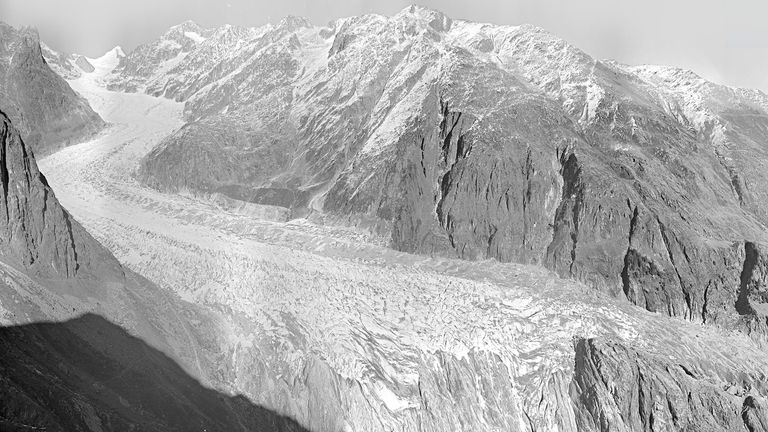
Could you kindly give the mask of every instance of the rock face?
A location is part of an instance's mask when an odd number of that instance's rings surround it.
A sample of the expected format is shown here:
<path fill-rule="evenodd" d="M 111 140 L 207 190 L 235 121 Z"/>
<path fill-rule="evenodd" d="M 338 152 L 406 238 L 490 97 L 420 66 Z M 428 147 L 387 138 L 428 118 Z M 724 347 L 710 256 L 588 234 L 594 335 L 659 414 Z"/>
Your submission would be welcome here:
<path fill-rule="evenodd" d="M 90 107 L 85 99 L 76 94 L 63 79 L 51 69 L 44 58 L 38 35 L 35 31 L 28 29 L 17 30 L 10 26 L 0 22 L 0 84 L 0 109 L 11 118 L 24 139 L 36 154 L 43 156 L 71 143 L 79 141 L 103 128 L 104 122 Z"/>
<path fill-rule="evenodd" d="M 727 384 L 704 365 L 676 364 L 649 356 L 617 343 L 607 340 L 581 339 L 576 342 L 576 359 L 574 375 L 570 388 L 578 431 L 685 431 L 689 430 L 710 431 L 747 431 L 754 432 L 768 430 L 766 400 L 758 394 L 765 391 L 766 381 L 753 382 L 747 377 L 739 377 L 739 385 Z"/>
<path fill-rule="evenodd" d="M 298 19 L 286 19 L 278 25 L 247 30 L 228 27 L 203 31 L 205 37 L 189 39 L 172 60 L 144 54 L 170 46 L 176 31 L 128 55 L 110 79 L 113 88 L 142 91 L 184 101 L 188 124 L 153 151 L 145 160 L 139 175 L 153 186 L 168 190 L 189 189 L 222 193 L 237 199 L 291 208 L 295 217 L 315 209 L 353 220 L 374 220 L 397 250 L 474 259 L 486 258 L 544 265 L 561 275 L 626 298 L 649 310 L 681 318 L 739 328 L 761 337 L 766 327 L 764 295 L 751 295 L 749 308 L 736 305 L 742 291 L 762 293 L 759 281 L 742 290 L 741 277 L 747 266 L 746 245 L 765 245 L 768 216 L 765 163 L 768 159 L 768 96 L 758 91 L 730 88 L 706 81 L 691 72 L 662 67 L 633 67 L 597 60 L 547 32 L 531 26 L 504 27 L 453 20 L 437 12 L 413 6 L 390 18 L 372 15 L 343 19 L 320 29 Z"/>
<path fill-rule="evenodd" d="M 5 114 L 0 111 L 0 243 L 2 250 L 0 256 L 12 259 L 36 274 L 53 277 L 74 277 L 81 270 L 114 272 L 118 264 L 59 204 L 44 177 L 39 171 L 33 155 Z"/>

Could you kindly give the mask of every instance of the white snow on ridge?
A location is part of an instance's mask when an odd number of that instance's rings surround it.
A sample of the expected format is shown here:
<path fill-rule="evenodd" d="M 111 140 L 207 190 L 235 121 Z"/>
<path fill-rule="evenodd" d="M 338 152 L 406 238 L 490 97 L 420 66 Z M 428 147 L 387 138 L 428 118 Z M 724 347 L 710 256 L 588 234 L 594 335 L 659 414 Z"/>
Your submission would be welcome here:
<path fill-rule="evenodd" d="M 94 66 L 95 69 L 94 74 L 101 76 L 103 76 L 110 72 L 118 65 L 121 58 L 125 57 L 125 54 L 120 46 L 116 46 L 100 57 L 94 59 L 86 57 L 90 64 Z"/>
<path fill-rule="evenodd" d="M 199 34 L 200 33 L 189 31 L 185 31 L 183 34 L 197 43 L 201 43 L 207 39 Z"/>

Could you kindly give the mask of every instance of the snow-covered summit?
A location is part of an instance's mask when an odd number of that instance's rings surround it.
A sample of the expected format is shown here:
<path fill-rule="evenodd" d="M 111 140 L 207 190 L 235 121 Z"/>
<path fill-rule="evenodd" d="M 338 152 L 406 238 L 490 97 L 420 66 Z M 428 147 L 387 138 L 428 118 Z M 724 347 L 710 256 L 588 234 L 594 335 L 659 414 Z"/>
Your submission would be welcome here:
<path fill-rule="evenodd" d="M 96 68 L 95 73 L 102 75 L 112 71 L 120 62 L 125 56 L 123 49 L 119 46 L 116 46 L 97 58 L 93 59 L 89 59 L 89 62 Z"/>
<path fill-rule="evenodd" d="M 202 30 L 202 27 L 193 20 L 186 20 L 169 28 L 172 30 L 176 30 L 184 32 L 185 31 L 195 31 L 197 32 Z"/>
<path fill-rule="evenodd" d="M 393 17 L 394 20 L 416 22 L 423 26 L 426 25 L 437 31 L 450 31 L 453 20 L 443 13 L 437 10 L 417 5 L 411 5 L 403 9 Z"/>

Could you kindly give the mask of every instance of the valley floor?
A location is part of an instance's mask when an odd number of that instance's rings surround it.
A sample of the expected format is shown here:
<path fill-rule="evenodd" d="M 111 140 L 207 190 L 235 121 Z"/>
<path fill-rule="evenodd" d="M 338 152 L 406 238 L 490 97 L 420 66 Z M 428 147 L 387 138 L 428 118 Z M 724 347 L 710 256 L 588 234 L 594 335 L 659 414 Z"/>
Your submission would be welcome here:
<path fill-rule="evenodd" d="M 429 258 L 396 252 L 383 246 L 381 240 L 355 229 L 320 225 L 301 220 L 283 222 L 261 219 L 250 213 L 225 210 L 207 199 L 162 193 L 138 184 L 133 175 L 141 158 L 171 132 L 182 126 L 182 104 L 145 95 L 110 92 L 99 86 L 99 72 L 106 68 L 97 64 L 98 70 L 70 83 L 111 126 L 93 140 L 64 149 L 38 162 L 62 205 L 126 266 L 189 301 L 205 306 L 231 321 L 231 334 L 224 336 L 232 348 L 233 363 L 238 363 L 237 351 L 256 348 L 267 364 L 275 364 L 274 379 L 286 374 L 310 354 L 323 360 L 340 377 L 358 382 L 374 411 L 385 411 L 394 425 L 406 411 L 425 406 L 419 394 L 427 357 L 439 353 L 460 360 L 477 353 L 489 353 L 507 367 L 516 399 L 532 402 L 554 373 L 572 374 L 575 337 L 611 336 L 651 353 L 663 353 L 666 358 L 705 359 L 752 373 L 768 366 L 743 359 L 761 357 L 745 337 L 648 313 L 617 299 L 605 298 L 576 283 L 558 279 L 546 270 L 530 266 Z M 268 396 L 239 376 L 230 389 L 270 403 Z M 347 424 L 362 424 L 350 417 Z M 285 411 L 293 404 L 282 402 Z"/>

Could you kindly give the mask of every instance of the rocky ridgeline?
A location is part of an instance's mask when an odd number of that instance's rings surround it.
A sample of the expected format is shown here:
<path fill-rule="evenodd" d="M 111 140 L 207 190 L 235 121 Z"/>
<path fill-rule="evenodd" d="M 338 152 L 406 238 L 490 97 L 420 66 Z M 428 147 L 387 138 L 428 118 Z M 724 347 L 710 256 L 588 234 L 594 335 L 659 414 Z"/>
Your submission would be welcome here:
<path fill-rule="evenodd" d="M 85 73 L 91 73 L 95 71 L 94 67 L 85 56 L 74 54 L 68 54 L 57 52 L 41 42 L 41 48 L 44 59 L 51 69 L 64 79 L 69 80 L 80 78 Z"/>
<path fill-rule="evenodd" d="M 0 22 L 0 84 L 0 109 L 11 118 L 25 141 L 37 155 L 44 156 L 68 144 L 80 141 L 103 128 L 105 123 L 90 107 L 86 101 L 72 90 L 63 78 L 52 70 L 44 58 L 38 35 L 33 29 L 17 29 Z M 80 66 L 87 68 L 85 63 Z"/>

